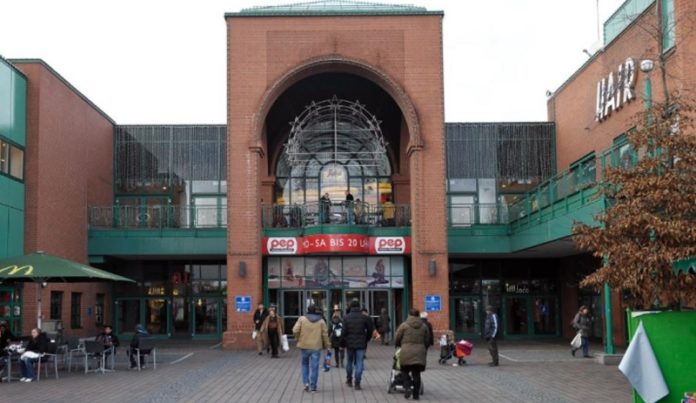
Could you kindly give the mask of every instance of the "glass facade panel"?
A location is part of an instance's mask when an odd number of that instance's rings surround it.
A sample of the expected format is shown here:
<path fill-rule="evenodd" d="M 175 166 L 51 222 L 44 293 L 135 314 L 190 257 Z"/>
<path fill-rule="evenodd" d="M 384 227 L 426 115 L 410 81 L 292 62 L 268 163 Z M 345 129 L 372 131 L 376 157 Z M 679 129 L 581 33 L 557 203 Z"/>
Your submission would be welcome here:
<path fill-rule="evenodd" d="M 24 166 L 24 152 L 22 149 L 12 146 L 10 148 L 10 175 L 18 179 L 23 180 Z"/>
<path fill-rule="evenodd" d="M 0 172 L 5 174 L 9 173 L 10 161 L 10 144 L 0 140 Z"/>

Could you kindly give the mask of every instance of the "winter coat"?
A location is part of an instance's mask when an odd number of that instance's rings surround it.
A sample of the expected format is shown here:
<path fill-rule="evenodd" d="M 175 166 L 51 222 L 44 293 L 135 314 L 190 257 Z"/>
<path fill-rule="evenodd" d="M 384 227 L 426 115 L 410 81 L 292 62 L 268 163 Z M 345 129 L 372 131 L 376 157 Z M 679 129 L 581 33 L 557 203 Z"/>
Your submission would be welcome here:
<path fill-rule="evenodd" d="M 139 324 L 136 328 L 135 334 L 131 340 L 130 345 L 131 348 L 140 348 L 140 340 L 144 338 L 149 338 L 151 337 L 149 333 L 140 325 Z"/>
<path fill-rule="evenodd" d="M 592 319 L 588 315 L 584 315 L 577 313 L 572 322 L 572 327 L 580 332 L 582 337 L 589 337 L 591 328 Z"/>
<path fill-rule="evenodd" d="M 379 318 L 379 322 L 378 331 L 381 335 L 383 335 L 391 331 L 390 324 L 390 320 L 389 316 L 385 313 L 386 314 L 380 314 Z"/>
<path fill-rule="evenodd" d="M 498 316 L 494 313 L 490 313 L 492 314 L 487 314 L 484 325 L 484 336 L 486 339 L 495 338 L 499 335 L 499 327 L 500 325 Z"/>
<path fill-rule="evenodd" d="M 427 319 L 428 318 L 421 318 L 422 322 L 427 326 L 428 330 L 427 346 L 433 346 L 434 344 L 434 337 L 432 325 Z"/>
<path fill-rule="evenodd" d="M 329 336 L 332 349 L 333 348 L 345 348 L 345 329 L 343 326 L 343 321 L 339 318 L 333 318 L 330 325 Z M 335 330 L 340 323 L 342 330 L 340 338 L 335 334 Z"/>
<path fill-rule="evenodd" d="M 293 327 L 293 334 L 297 342 L 297 349 L 315 350 L 328 349 L 331 344 L 329 340 L 327 327 L 326 323 L 320 315 L 311 313 L 309 313 L 300 317 Z"/>
<path fill-rule="evenodd" d="M 399 326 L 396 332 L 395 341 L 395 345 L 401 348 L 400 357 L 400 366 L 420 365 L 426 366 L 426 352 L 429 340 L 429 331 L 427 327 L 419 317 L 413 316 L 409 316 L 406 321 Z"/>
<path fill-rule="evenodd" d="M 374 331 L 374 326 L 372 318 L 361 313 L 360 308 L 351 308 L 349 313 L 345 317 L 343 321 L 344 335 L 347 349 L 367 349 L 367 343 L 370 339 Z"/>
<path fill-rule="evenodd" d="M 264 308 L 261 312 L 257 309 L 254 313 L 253 318 L 255 325 L 255 330 L 259 331 L 265 319 L 268 315 L 268 310 Z"/>
<path fill-rule="evenodd" d="M 31 351 L 39 353 L 45 353 L 47 350 L 49 341 L 45 333 L 41 332 L 36 338 L 31 338 L 28 343 L 26 347 L 26 351 Z"/>
<path fill-rule="evenodd" d="M 111 334 L 107 334 L 106 332 L 101 332 L 96 336 L 95 341 L 101 342 L 105 347 L 106 348 L 110 347 L 108 344 L 110 338 L 110 340 L 111 346 L 116 347 L 120 346 L 120 342 L 117 336 L 112 332 Z"/>
<path fill-rule="evenodd" d="M 264 320 L 259 330 L 259 334 L 261 335 L 264 346 L 270 345 L 270 339 L 268 329 L 269 322 L 271 321 L 271 317 L 269 314 Z M 285 334 L 284 324 L 284 320 L 280 315 L 276 315 L 277 327 L 277 331 L 276 335 L 277 341 L 277 345 L 280 345 L 282 335 Z"/>

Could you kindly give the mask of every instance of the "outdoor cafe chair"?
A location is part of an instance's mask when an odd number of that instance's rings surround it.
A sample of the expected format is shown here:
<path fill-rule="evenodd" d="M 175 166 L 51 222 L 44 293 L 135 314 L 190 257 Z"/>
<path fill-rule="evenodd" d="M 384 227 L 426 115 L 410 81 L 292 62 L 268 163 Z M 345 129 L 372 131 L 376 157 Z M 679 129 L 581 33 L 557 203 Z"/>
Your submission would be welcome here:
<path fill-rule="evenodd" d="M 153 369 L 156 369 L 156 348 L 155 344 L 154 339 L 150 338 L 141 338 L 139 341 L 139 348 L 132 348 L 136 355 L 136 359 L 137 367 L 138 371 L 142 370 L 140 360 L 141 354 L 146 359 L 145 365 L 147 365 L 148 358 L 152 358 Z"/>
<path fill-rule="evenodd" d="M 103 343 L 96 341 L 84 341 L 85 352 L 84 360 L 85 368 L 85 373 L 90 372 L 101 372 L 102 374 L 108 371 L 113 371 L 113 365 L 111 369 L 106 369 L 106 356 L 110 349 L 110 352 L 113 357 L 114 351 L 113 346 L 105 350 Z M 93 370 L 89 370 L 89 363 L 90 359 L 95 359 L 99 362 L 99 367 Z"/>
<path fill-rule="evenodd" d="M 51 363 L 53 363 L 55 371 L 55 376 L 58 380 L 58 364 L 57 355 L 58 346 L 56 342 L 48 343 L 47 351 L 41 354 L 37 361 L 37 381 L 40 381 L 41 377 L 41 368 L 43 363 L 45 370 L 45 375 L 48 376 L 48 369 Z"/>
<path fill-rule="evenodd" d="M 85 353 L 84 345 L 80 341 L 78 337 L 74 336 L 68 336 L 65 338 L 67 349 L 67 360 L 68 372 L 71 372 L 73 360 L 73 357 L 77 358 L 84 357 Z M 80 363 L 77 360 L 76 363 Z"/>

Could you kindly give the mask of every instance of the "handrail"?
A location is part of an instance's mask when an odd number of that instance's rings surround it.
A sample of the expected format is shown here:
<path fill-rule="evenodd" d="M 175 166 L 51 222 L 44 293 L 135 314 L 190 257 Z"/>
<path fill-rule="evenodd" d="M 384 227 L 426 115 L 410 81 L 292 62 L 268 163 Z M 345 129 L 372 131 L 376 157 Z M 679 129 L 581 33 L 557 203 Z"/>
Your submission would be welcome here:
<path fill-rule="evenodd" d="M 88 209 L 90 228 L 156 229 L 167 228 L 227 228 L 227 206 L 192 206 L 170 205 L 117 205 L 115 206 L 93 206 Z"/>
<path fill-rule="evenodd" d="M 405 204 L 384 203 L 377 205 L 373 205 L 363 202 L 351 202 L 341 201 L 339 202 L 314 202 L 288 205 L 282 204 L 262 205 L 262 223 L 264 228 L 299 228 L 307 226 L 324 225 L 351 225 L 393 227 L 410 226 L 411 219 L 410 206 Z"/>

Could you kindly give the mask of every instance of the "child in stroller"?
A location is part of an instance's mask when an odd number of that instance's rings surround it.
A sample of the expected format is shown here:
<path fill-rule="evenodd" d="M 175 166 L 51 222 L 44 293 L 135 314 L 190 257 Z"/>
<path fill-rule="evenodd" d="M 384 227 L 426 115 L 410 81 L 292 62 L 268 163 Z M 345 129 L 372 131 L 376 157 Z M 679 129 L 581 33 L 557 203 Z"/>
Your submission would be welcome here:
<path fill-rule="evenodd" d="M 400 363 L 399 358 L 401 349 L 397 348 L 393 357 L 393 363 L 392 368 L 389 379 L 388 385 L 388 389 L 387 393 L 391 394 L 395 392 L 405 392 L 404 383 L 404 375 L 401 371 Z M 418 394 L 423 395 L 424 391 L 424 387 L 421 379 L 420 393 Z"/>
<path fill-rule="evenodd" d="M 454 366 L 458 366 L 465 365 L 466 363 L 465 357 L 471 354 L 474 345 L 470 342 L 465 340 L 461 340 L 455 343 L 454 340 L 454 333 L 450 330 L 443 334 L 440 339 L 441 350 L 439 363 L 442 365 L 446 365 L 448 360 L 454 357 L 456 357 L 458 361 Z"/>
<path fill-rule="evenodd" d="M 454 332 L 449 330 L 440 336 L 439 344 L 440 346 L 440 358 L 438 362 L 442 365 L 446 365 L 448 360 L 452 358 L 454 353 L 455 348 L 454 341 Z"/>

